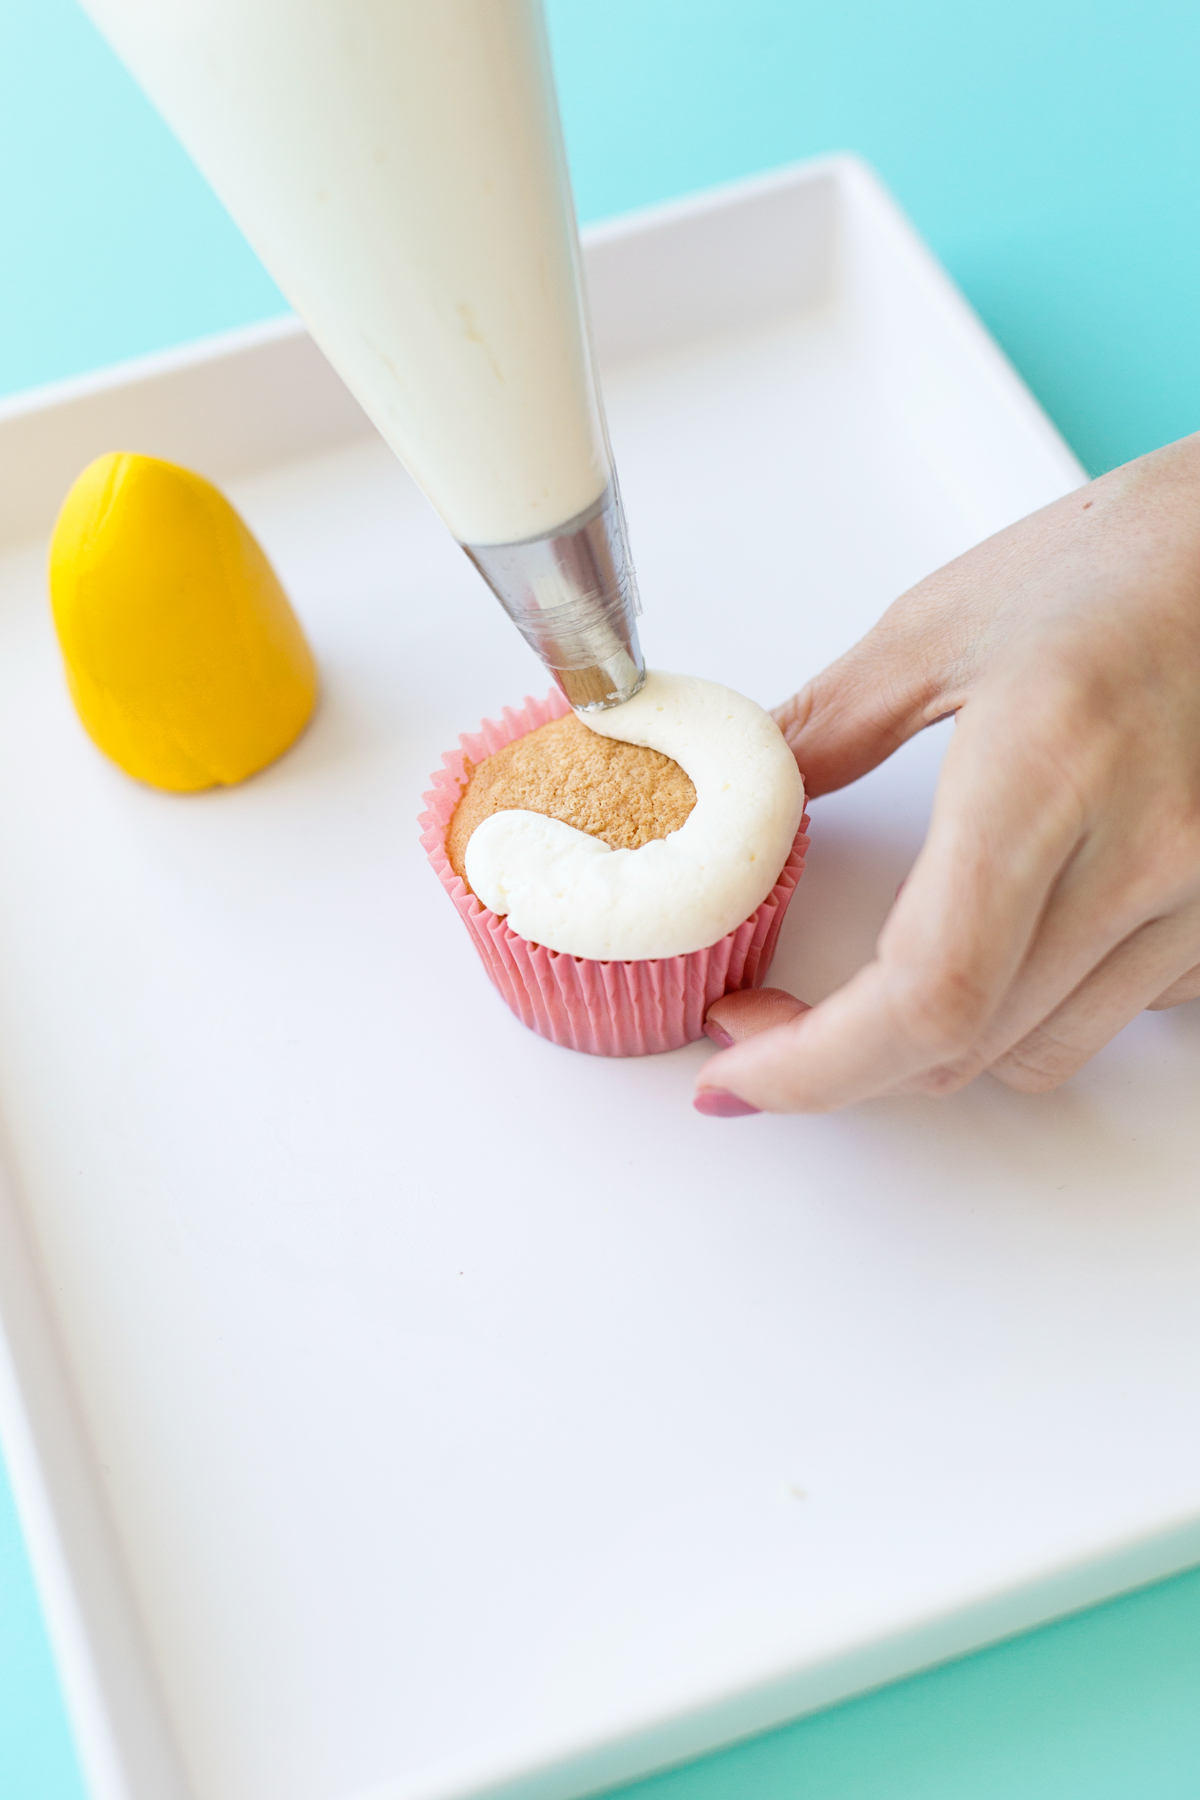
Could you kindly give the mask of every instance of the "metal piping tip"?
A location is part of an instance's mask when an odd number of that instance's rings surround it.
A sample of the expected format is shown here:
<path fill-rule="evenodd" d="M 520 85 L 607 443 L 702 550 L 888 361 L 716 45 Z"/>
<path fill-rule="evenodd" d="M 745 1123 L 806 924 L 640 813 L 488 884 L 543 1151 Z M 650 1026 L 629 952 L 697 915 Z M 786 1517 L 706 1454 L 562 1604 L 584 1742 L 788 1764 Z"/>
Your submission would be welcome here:
<path fill-rule="evenodd" d="M 511 544 L 462 546 L 531 647 L 538 654 L 575 710 L 606 709 L 631 698 L 644 684 L 645 672 L 635 621 L 641 609 L 618 487 L 614 477 L 594 505 L 548 535 Z"/>

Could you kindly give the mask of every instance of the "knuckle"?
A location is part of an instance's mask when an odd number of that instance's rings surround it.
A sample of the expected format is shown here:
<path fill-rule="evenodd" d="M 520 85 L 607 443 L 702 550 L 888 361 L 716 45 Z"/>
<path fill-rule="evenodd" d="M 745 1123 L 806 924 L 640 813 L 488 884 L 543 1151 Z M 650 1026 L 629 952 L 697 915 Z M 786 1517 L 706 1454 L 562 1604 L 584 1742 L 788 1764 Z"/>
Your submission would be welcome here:
<path fill-rule="evenodd" d="M 976 977 L 965 971 L 952 968 L 940 971 L 932 980 L 920 984 L 909 983 L 893 999 L 893 1013 L 898 1032 L 915 1050 L 928 1055 L 931 1063 L 956 1065 L 970 1051 L 990 1012 L 990 995 Z"/>
<path fill-rule="evenodd" d="M 1035 1069 L 1012 1060 L 994 1066 L 990 1072 L 1005 1085 L 1019 1092 L 1030 1095 L 1040 1095 L 1050 1092 L 1068 1078 L 1069 1071 L 1057 1074 Z"/>
<path fill-rule="evenodd" d="M 1078 1052 L 1062 1044 L 1043 1032 L 1037 1030 L 990 1066 L 990 1072 L 1007 1086 L 1026 1094 L 1042 1094 L 1053 1090 L 1076 1072 L 1082 1060 Z"/>
<path fill-rule="evenodd" d="M 912 1083 L 909 1091 L 933 1098 L 948 1098 L 969 1084 L 980 1072 L 981 1064 L 973 1058 L 969 1064 L 943 1064 L 926 1071 Z"/>

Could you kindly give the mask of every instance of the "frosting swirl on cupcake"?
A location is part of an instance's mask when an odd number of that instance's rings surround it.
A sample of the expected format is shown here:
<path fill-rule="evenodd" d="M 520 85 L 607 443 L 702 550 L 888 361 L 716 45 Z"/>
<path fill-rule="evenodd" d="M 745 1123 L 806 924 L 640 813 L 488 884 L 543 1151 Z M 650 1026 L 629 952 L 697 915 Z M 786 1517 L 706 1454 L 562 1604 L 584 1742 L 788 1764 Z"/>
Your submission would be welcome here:
<path fill-rule="evenodd" d="M 642 960 L 687 954 L 715 943 L 751 915 L 771 891 L 789 852 L 803 813 L 804 787 L 792 754 L 769 713 L 727 687 L 697 678 L 651 671 L 639 695 L 612 710 L 578 715 L 597 734 L 660 751 L 680 765 L 696 788 L 696 804 L 680 829 L 633 849 L 617 849 L 559 820 L 521 809 L 498 811 L 478 824 L 467 845 L 465 863 L 471 890 L 521 937 L 569 955 L 597 960 Z"/>

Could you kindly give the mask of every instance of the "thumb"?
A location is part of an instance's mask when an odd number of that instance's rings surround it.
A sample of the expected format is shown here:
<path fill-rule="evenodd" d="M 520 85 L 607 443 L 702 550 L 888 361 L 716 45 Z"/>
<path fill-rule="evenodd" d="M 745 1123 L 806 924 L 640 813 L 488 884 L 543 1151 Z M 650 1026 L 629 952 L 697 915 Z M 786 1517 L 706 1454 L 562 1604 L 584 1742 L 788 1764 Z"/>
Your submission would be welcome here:
<path fill-rule="evenodd" d="M 947 695 L 928 630 L 904 609 L 892 608 L 861 641 L 773 713 L 794 755 L 811 798 L 847 785 L 872 770 L 919 730 L 958 707 L 961 697 Z"/>

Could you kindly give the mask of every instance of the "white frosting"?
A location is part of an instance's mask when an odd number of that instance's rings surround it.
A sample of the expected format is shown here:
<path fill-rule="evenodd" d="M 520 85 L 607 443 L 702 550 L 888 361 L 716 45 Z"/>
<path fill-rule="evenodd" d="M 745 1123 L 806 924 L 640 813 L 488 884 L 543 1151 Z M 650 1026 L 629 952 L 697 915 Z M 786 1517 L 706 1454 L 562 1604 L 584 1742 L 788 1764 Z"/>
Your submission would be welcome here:
<path fill-rule="evenodd" d="M 756 704 L 720 684 L 653 671 L 638 696 L 612 710 L 578 715 L 598 734 L 663 752 L 686 770 L 696 789 L 696 806 L 680 829 L 639 849 L 616 849 L 562 822 L 522 809 L 501 810 L 481 822 L 469 840 L 464 861 L 473 892 L 521 937 L 567 954 L 596 960 L 640 960 L 685 954 L 710 946 L 744 921 L 769 894 L 785 861 L 803 813 L 804 789 L 795 761 L 774 720 Z"/>

